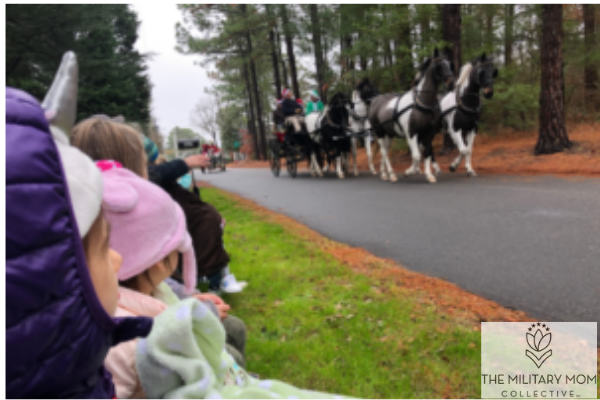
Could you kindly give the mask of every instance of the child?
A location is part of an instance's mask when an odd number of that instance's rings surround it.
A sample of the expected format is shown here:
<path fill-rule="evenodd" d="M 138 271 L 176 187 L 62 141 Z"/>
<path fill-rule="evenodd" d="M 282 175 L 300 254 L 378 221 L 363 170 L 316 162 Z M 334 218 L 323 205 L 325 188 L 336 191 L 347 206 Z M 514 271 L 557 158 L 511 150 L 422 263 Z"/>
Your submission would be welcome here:
<path fill-rule="evenodd" d="M 149 169 L 151 177 L 156 177 L 156 172 L 147 165 L 143 142 L 139 134 L 129 126 L 114 122 L 107 117 L 84 120 L 73 129 L 71 139 L 72 143 L 95 160 L 110 159 L 120 162 L 124 167 L 147 179 Z M 186 215 L 186 220 L 196 256 L 198 275 L 209 273 L 216 274 L 218 279 L 222 276 L 222 262 L 229 262 L 229 255 L 223 250 L 222 231 L 221 226 L 223 219 L 213 206 L 202 201 L 196 196 L 182 188 L 175 182 L 169 182 L 170 177 L 177 174 L 165 173 L 163 178 L 157 179 L 163 189 L 180 204 Z M 241 366 L 245 365 L 246 328 L 244 322 L 238 318 L 228 315 L 229 306 L 216 295 L 198 293 L 196 296 L 199 300 L 213 303 L 219 315 L 227 334 L 227 349 Z M 184 160 L 176 160 L 161 165 L 174 165 L 175 172 L 188 169 Z M 220 281 L 215 283 L 219 288 Z M 197 257 L 200 250 L 201 258 Z"/>
<path fill-rule="evenodd" d="M 101 175 L 90 159 L 79 151 L 69 146 L 65 134 L 53 126 L 56 142 L 51 134 L 44 111 L 33 97 L 19 90 L 6 88 L 6 365 L 6 397 L 14 398 L 115 398 L 114 387 L 110 375 L 102 365 L 111 345 L 149 334 L 153 321 L 147 318 L 113 319 L 118 299 L 116 272 L 120 269 L 121 257 L 108 246 L 109 228 L 100 211 L 103 185 Z M 47 97 L 50 108 L 46 111 L 68 131 L 75 110 L 67 110 L 61 90 L 67 89 L 76 92 L 76 84 L 68 73 L 76 67 L 74 55 L 67 52 L 56 81 Z"/>
<path fill-rule="evenodd" d="M 179 398 L 203 398 L 220 396 L 249 398 L 271 398 L 275 396 L 320 397 L 324 395 L 303 391 L 278 381 L 259 381 L 249 376 L 225 350 L 225 331 L 216 317 L 194 298 L 179 301 L 164 283 L 178 265 L 182 266 L 186 292 L 190 293 L 195 283 L 195 260 L 190 238 L 186 231 L 185 218 L 181 209 L 163 190 L 126 169 L 110 164 L 100 163 L 104 171 L 105 189 L 103 200 L 105 216 L 111 225 L 111 244 L 123 255 L 123 264 L 118 274 L 121 285 L 117 316 L 145 315 L 155 318 L 155 325 L 148 341 L 123 343 L 111 351 L 105 364 L 113 374 L 118 397 Z"/>
<path fill-rule="evenodd" d="M 223 245 L 222 217 L 213 206 L 203 201 L 196 195 L 184 189 L 177 183 L 177 179 L 189 172 L 194 160 L 206 157 L 199 155 L 190 156 L 184 160 L 178 159 L 157 166 L 145 161 L 152 159 L 152 153 L 145 155 L 144 148 L 153 148 L 143 144 L 139 134 L 132 128 L 123 124 L 116 123 L 107 118 L 93 118 L 82 121 L 72 130 L 71 143 L 95 160 L 110 159 L 120 162 L 124 167 L 133 171 L 140 176 L 147 178 L 164 189 L 183 208 L 193 243 L 198 263 L 198 277 L 208 277 L 210 290 L 217 295 L 221 291 L 228 293 L 240 293 L 245 286 L 245 282 L 238 282 L 229 270 L 229 256 Z M 145 142 L 153 142 L 146 138 Z"/>

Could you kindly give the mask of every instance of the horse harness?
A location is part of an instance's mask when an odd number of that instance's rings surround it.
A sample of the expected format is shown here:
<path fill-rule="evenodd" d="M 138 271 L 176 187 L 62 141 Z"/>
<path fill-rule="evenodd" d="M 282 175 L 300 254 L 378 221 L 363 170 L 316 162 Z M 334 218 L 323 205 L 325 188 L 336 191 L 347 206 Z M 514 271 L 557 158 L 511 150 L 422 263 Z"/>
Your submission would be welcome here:
<path fill-rule="evenodd" d="M 468 114 L 474 115 L 477 118 L 481 111 L 482 106 L 480 90 L 476 93 L 463 93 L 462 97 L 467 95 L 472 96 L 476 96 L 478 100 L 478 104 L 476 108 L 471 108 L 465 105 L 461 96 L 459 93 L 459 88 L 456 88 L 455 92 L 456 94 L 456 105 L 443 112 L 441 116 L 442 118 L 451 112 L 456 110 L 457 108 Z M 479 71 L 482 65 L 489 63 L 489 60 L 484 62 L 479 62 L 476 71 Z M 477 84 L 481 87 L 481 82 L 479 82 L 479 73 L 477 79 Z"/>

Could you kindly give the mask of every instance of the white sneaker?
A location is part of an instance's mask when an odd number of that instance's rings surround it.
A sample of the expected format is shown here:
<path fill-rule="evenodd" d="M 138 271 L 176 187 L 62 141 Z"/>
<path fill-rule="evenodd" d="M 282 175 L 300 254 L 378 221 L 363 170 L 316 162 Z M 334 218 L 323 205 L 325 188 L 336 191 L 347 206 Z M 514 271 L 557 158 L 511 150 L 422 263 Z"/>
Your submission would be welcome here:
<path fill-rule="evenodd" d="M 227 274 L 222 280 L 220 286 L 220 288 L 223 292 L 228 293 L 238 293 L 242 291 L 245 285 L 242 286 L 241 284 L 237 282 L 234 275 L 232 274 Z"/>

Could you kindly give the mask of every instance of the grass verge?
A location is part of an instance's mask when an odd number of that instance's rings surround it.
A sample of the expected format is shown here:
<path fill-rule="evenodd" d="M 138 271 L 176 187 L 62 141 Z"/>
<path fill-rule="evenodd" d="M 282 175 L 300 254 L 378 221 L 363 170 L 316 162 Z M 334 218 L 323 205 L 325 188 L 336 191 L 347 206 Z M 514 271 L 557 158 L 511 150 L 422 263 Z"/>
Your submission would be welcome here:
<path fill-rule="evenodd" d="M 238 278 L 250 282 L 243 294 L 226 297 L 234 313 L 246 322 L 249 336 L 247 350 L 248 369 L 265 377 L 282 380 L 304 388 L 369 398 L 476 398 L 480 396 L 480 333 L 474 329 L 472 321 L 460 315 L 450 316 L 433 304 L 424 293 L 403 290 L 392 280 L 387 281 L 356 272 L 316 243 L 240 203 L 233 196 L 213 188 L 202 188 L 202 198 L 217 207 L 227 221 L 225 242 L 232 258 L 231 267 Z"/>
<path fill-rule="evenodd" d="M 368 398 L 478 398 L 480 394 L 480 321 L 534 321 L 522 312 L 511 310 L 467 292 L 450 283 L 409 271 L 393 261 L 376 257 L 364 250 L 330 240 L 290 218 L 270 211 L 247 199 L 213 188 L 202 188 L 202 197 L 218 208 L 227 221 L 225 241 L 232 259 L 231 266 L 237 277 L 250 282 L 243 294 L 227 296 L 226 300 L 233 308 L 232 313 L 242 318 L 248 326 L 247 364 L 249 369 L 265 378 L 279 379 L 304 388 Z M 600 376 L 600 349 L 598 368 Z"/>

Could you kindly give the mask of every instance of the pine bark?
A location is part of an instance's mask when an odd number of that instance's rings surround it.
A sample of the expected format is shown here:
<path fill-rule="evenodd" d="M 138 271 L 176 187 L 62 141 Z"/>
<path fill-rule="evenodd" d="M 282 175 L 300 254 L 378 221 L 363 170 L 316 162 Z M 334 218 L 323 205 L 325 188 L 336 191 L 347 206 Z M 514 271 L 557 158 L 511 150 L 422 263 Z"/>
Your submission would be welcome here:
<path fill-rule="evenodd" d="M 324 69 L 325 69 L 323 51 L 321 39 L 321 29 L 318 12 L 318 8 L 317 4 L 309 4 L 309 11 L 311 23 L 311 29 L 316 71 L 316 78 L 319 94 L 323 103 L 327 103 L 325 88 Z"/>
<path fill-rule="evenodd" d="M 283 81 L 282 83 L 283 87 L 289 87 L 289 83 L 287 67 L 284 60 L 281 49 L 281 37 L 279 29 L 278 29 L 276 33 L 277 48 L 278 54 L 278 58 L 279 62 L 281 65 L 282 77 Z M 281 91 L 278 96 L 279 98 L 281 95 Z"/>
<path fill-rule="evenodd" d="M 255 116 L 253 100 L 252 95 L 251 85 L 248 70 L 248 65 L 244 64 L 242 71 L 243 78 L 246 84 L 246 93 L 248 100 L 249 115 L 248 126 L 248 131 L 252 138 L 253 142 L 253 149 L 254 157 L 257 161 L 259 158 L 259 154 L 258 137 L 256 133 Z"/>
<path fill-rule="evenodd" d="M 396 5 L 400 13 L 404 14 L 401 22 L 399 23 L 397 36 L 395 40 L 395 52 L 397 68 L 397 80 L 399 83 L 402 90 L 409 90 L 414 73 L 412 47 L 411 28 L 408 16 L 409 16 L 409 6 L 405 3 Z M 402 46 L 409 50 L 408 51 L 400 50 L 398 49 Z"/>
<path fill-rule="evenodd" d="M 462 63 L 461 32 L 462 21 L 461 16 L 461 4 L 443 4 L 442 9 L 442 33 L 444 41 L 451 44 L 443 50 L 453 65 L 455 76 L 458 77 Z"/>
<path fill-rule="evenodd" d="M 255 64 L 253 56 L 252 38 L 249 30 L 246 30 L 245 34 L 246 38 L 247 54 L 249 61 L 252 86 L 256 109 L 256 118 L 258 121 L 258 125 L 260 140 L 260 145 L 256 153 L 259 155 L 259 159 L 266 159 L 266 141 L 265 126 L 262 117 L 263 116 L 260 96 L 258 87 L 258 83 Z M 246 12 L 246 5 L 241 3 L 240 8 L 244 14 Z"/>
<path fill-rule="evenodd" d="M 504 47 L 504 54 L 505 66 L 511 65 L 512 61 L 512 53 L 514 41 L 514 20 L 515 4 L 505 4 L 505 24 Z"/>
<path fill-rule="evenodd" d="M 281 95 L 281 82 L 279 70 L 279 65 L 276 46 L 275 35 L 275 22 L 274 25 L 269 31 L 269 39 L 271 50 L 272 65 L 274 77 L 274 83 L 276 92 L 275 94 L 275 98 L 279 98 Z M 273 18 L 271 9 L 269 5 L 265 5 L 269 18 Z"/>
<path fill-rule="evenodd" d="M 539 117 L 539 135 L 535 150 L 536 155 L 556 153 L 573 146 L 567 135 L 565 124 L 565 112 L 564 108 L 562 51 L 563 35 L 562 4 L 543 4 L 542 9 L 542 39 L 540 47 L 541 53 L 541 83 Z"/>
<path fill-rule="evenodd" d="M 462 65 L 461 29 L 462 27 L 461 8 L 461 4 L 444 4 L 442 7 L 442 33 L 444 41 L 450 43 L 444 50 L 447 57 L 452 63 L 455 76 L 459 76 Z M 444 155 L 449 154 L 457 147 L 450 137 L 448 133 L 445 133 L 443 145 L 440 154 Z"/>
<path fill-rule="evenodd" d="M 587 59 L 585 65 L 584 71 L 585 99 L 586 107 L 590 112 L 594 112 L 600 109 L 600 96 L 598 93 L 598 66 L 588 59 Z M 583 4 L 584 32 L 584 43 L 587 58 L 597 47 L 596 40 L 595 4 Z"/>
<path fill-rule="evenodd" d="M 285 39 L 286 44 L 286 48 L 288 55 L 290 72 L 294 94 L 297 99 L 301 97 L 297 75 L 297 71 L 295 58 L 293 46 L 293 35 L 290 28 L 290 23 L 289 18 L 287 12 L 286 5 L 280 5 Z"/>

